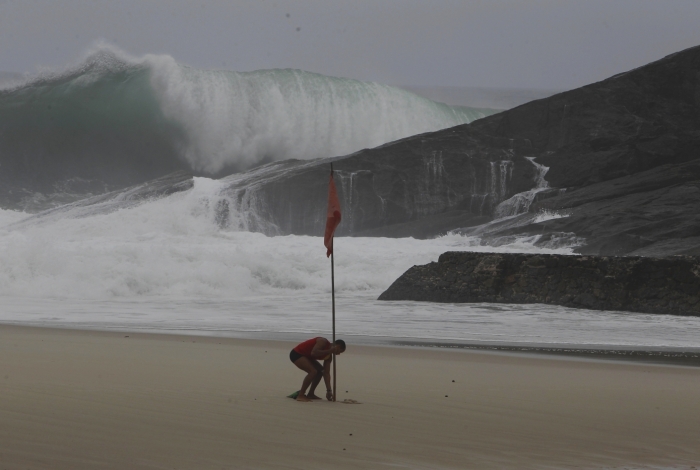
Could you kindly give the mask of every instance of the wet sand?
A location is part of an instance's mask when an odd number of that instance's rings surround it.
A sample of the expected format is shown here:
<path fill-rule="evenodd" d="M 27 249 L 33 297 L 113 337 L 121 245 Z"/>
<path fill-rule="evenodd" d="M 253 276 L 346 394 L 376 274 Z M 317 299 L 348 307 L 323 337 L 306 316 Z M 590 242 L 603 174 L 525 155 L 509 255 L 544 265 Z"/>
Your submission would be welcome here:
<path fill-rule="evenodd" d="M 0 331 L 0 469 L 200 469 L 335 468 L 346 469 L 407 468 L 649 468 L 656 466 L 687 469 L 700 463 L 700 405 L 700 368 L 531 356 L 463 350 L 358 346 L 351 345 L 338 362 L 339 399 L 353 399 L 362 403 L 355 405 L 323 402 L 299 403 L 284 397 L 299 387 L 303 374 L 289 362 L 288 353 L 293 344 L 284 342 L 1 326 Z"/>
<path fill-rule="evenodd" d="M 700 367 L 700 348 L 670 348 L 656 347 L 644 348 L 637 346 L 607 346 L 603 347 L 589 346 L 533 344 L 533 345 L 458 343 L 442 342 L 410 341 L 390 341 L 390 344 L 397 346 L 422 347 L 435 348 L 514 353 L 525 355 L 546 355 L 554 357 L 564 356 L 570 358 L 576 358 L 619 361 L 633 361 L 642 363 Z"/>

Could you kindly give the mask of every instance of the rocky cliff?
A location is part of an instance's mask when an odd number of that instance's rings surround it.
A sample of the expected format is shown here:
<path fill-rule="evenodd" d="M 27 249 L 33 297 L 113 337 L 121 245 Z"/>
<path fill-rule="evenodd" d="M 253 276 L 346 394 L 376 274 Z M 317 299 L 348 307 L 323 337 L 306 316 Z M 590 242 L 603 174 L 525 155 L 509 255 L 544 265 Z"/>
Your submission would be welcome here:
<path fill-rule="evenodd" d="M 448 252 L 441 255 L 438 262 L 411 268 L 398 279 L 380 296 L 378 300 L 404 300 L 463 303 L 468 302 L 539 303 L 602 310 L 614 310 L 681 315 L 700 315 L 700 257 L 678 256 L 663 259 L 643 257 L 615 257 Z"/>
<path fill-rule="evenodd" d="M 234 205 L 241 216 L 234 222 L 245 228 L 269 233 L 322 234 L 328 163 L 334 163 L 344 216 L 338 235 L 353 235 L 430 237 L 453 230 L 482 237 L 485 243 L 498 245 L 523 235 L 535 236 L 539 245 L 578 244 L 578 252 L 592 254 L 637 255 L 700 254 L 700 47 L 695 47 L 601 82 L 543 99 L 458 127 L 412 137 L 344 157 L 312 161 L 286 161 L 227 178 L 227 206 Z"/>
<path fill-rule="evenodd" d="M 392 143 L 388 146 L 360 151 L 350 156 L 312 161 L 287 161 L 271 164 L 243 174 L 233 175 L 223 179 L 230 202 L 242 216 L 238 221 L 240 228 L 272 234 L 292 234 L 315 235 L 323 233 L 325 222 L 325 208 L 330 162 L 334 165 L 336 181 L 343 210 L 343 221 L 338 230 L 338 235 L 399 237 L 403 236 L 430 237 L 458 227 L 482 224 L 491 220 L 498 204 L 517 193 L 529 190 L 536 176 L 537 166 L 525 158 L 514 158 L 511 151 L 491 149 L 456 130 L 444 134 L 419 136 Z"/>
<path fill-rule="evenodd" d="M 319 235 L 323 233 L 329 166 L 333 162 L 344 218 L 336 233 L 340 236 L 432 237 L 451 232 L 479 236 L 483 244 L 498 246 L 523 236 L 543 247 L 575 246 L 581 254 L 648 256 L 700 255 L 700 50 L 700 46 L 668 56 L 656 62 L 591 85 L 545 98 L 457 127 L 411 137 L 346 156 L 314 160 L 286 160 L 222 178 L 219 200 L 213 202 L 220 227 L 256 231 L 272 235 L 284 234 Z M 155 174 L 177 169 L 154 165 Z M 62 192 L 72 197 L 72 188 Z"/>

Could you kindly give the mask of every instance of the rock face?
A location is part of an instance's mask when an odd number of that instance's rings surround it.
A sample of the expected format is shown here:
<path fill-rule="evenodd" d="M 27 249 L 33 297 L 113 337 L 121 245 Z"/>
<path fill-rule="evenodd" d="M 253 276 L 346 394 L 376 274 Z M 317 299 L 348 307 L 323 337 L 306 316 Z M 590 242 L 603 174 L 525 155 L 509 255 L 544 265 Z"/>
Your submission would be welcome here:
<path fill-rule="evenodd" d="M 438 262 L 410 268 L 380 296 L 378 300 L 405 300 L 460 303 L 475 302 L 524 303 L 540 303 L 601 310 L 615 310 L 678 315 L 700 315 L 700 257 L 678 256 L 661 259 L 638 257 L 614 257 L 447 252 L 441 255 Z"/>
<path fill-rule="evenodd" d="M 493 238 L 523 234 L 574 234 L 586 241 L 578 252 L 595 254 L 661 256 L 672 254 L 700 254 L 700 97 L 700 47 L 695 47 L 640 68 L 585 87 L 531 103 L 474 124 L 485 132 L 506 134 L 515 139 L 526 139 L 532 143 L 534 160 L 549 168 L 546 179 L 550 187 L 561 189 L 557 194 L 542 192 L 529 209 L 530 214 L 547 213 L 568 216 L 536 223 L 524 217 L 521 225 L 511 221 L 511 225 L 487 234 Z"/>
<path fill-rule="evenodd" d="M 673 254 L 700 254 L 700 47 L 695 47 L 607 80 L 530 103 L 468 124 L 432 133 L 415 136 L 343 157 L 308 162 L 290 161 L 268 165 L 247 174 L 230 176 L 226 194 L 241 216 L 236 222 L 242 227 L 271 234 L 322 234 L 329 162 L 334 161 L 344 217 L 337 234 L 350 235 L 432 237 L 452 230 L 481 237 L 485 244 L 498 245 L 520 236 L 535 236 L 541 246 L 577 243 L 580 254 L 663 256 Z"/>
<path fill-rule="evenodd" d="M 231 176 L 223 179 L 230 202 L 242 216 L 238 221 L 239 228 L 273 234 L 319 235 L 323 233 L 330 162 L 334 165 L 337 186 L 343 211 L 343 220 L 336 233 L 340 236 L 410 236 L 428 238 L 458 227 L 481 224 L 490 221 L 497 204 L 518 192 L 527 191 L 533 184 L 537 167 L 525 158 L 513 158 L 508 150 L 488 149 L 484 143 L 478 144 L 469 136 L 455 130 L 445 134 L 417 136 L 393 143 L 389 146 L 361 151 L 350 156 L 312 161 L 286 161 L 267 165 L 243 174 Z"/>
<path fill-rule="evenodd" d="M 340 236 L 369 236 L 429 238 L 451 232 L 480 237 L 482 243 L 497 247 L 523 236 L 541 247 L 575 246 L 581 254 L 641 256 L 700 255 L 700 47 L 695 47 L 600 82 L 539 100 L 461 126 L 415 136 L 349 155 L 312 161 L 286 160 L 223 178 L 219 200 L 214 203 L 220 227 L 256 231 L 271 234 L 321 235 L 324 231 L 329 164 L 333 162 L 344 217 L 336 233 Z M 179 169 L 166 161 L 173 150 L 155 145 L 148 159 L 134 152 L 134 161 L 145 163 L 151 179 Z M 90 176 L 55 190 L 62 202 L 71 202 L 74 194 L 106 192 L 106 188 L 91 190 Z M 0 173 L 0 181 L 14 197 L 24 200 L 29 196 L 13 181 L 7 168 Z M 48 130 L 57 129 L 57 142 L 66 136 L 55 124 L 48 109 L 42 111 Z M 1 145 L 12 145 L 15 134 L 6 132 Z M 105 166 L 111 178 L 122 174 Z M 127 133 L 135 124 L 130 122 L 121 129 Z M 26 119 L 36 119 L 31 106 Z M 41 171 L 56 176 L 49 166 Z M 46 207 L 46 201 L 37 201 L 36 207 Z"/>

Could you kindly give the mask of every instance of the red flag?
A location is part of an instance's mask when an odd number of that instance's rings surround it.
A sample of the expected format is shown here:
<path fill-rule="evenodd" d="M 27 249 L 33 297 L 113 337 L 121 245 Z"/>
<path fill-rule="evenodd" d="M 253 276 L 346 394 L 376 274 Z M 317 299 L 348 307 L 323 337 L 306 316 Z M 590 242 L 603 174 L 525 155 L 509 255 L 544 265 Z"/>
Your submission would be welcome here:
<path fill-rule="evenodd" d="M 333 253 L 333 242 L 334 232 L 341 220 L 341 211 L 333 176 L 333 171 L 331 171 L 329 186 L 328 198 L 327 219 L 324 238 L 324 244 L 327 249 L 327 258 Z"/>

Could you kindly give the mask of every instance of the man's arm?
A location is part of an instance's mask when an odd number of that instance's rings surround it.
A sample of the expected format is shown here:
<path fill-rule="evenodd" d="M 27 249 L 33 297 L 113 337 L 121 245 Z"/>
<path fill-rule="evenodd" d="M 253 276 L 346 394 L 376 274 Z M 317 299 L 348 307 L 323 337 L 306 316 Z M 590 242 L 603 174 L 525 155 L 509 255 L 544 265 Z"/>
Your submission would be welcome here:
<path fill-rule="evenodd" d="M 330 354 L 332 354 L 334 351 L 333 345 L 328 341 L 322 338 L 319 338 L 313 348 L 311 352 L 311 357 L 315 359 L 320 359 L 324 358 Z"/>
<path fill-rule="evenodd" d="M 325 360 L 323 365 L 324 367 L 324 371 L 323 376 L 327 391 L 326 398 L 331 402 L 333 395 L 331 384 L 331 379 L 330 368 L 332 362 L 332 358 L 328 358 L 330 359 Z"/>

